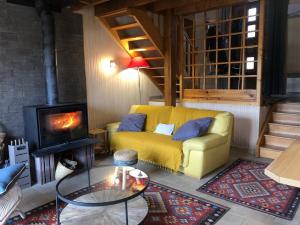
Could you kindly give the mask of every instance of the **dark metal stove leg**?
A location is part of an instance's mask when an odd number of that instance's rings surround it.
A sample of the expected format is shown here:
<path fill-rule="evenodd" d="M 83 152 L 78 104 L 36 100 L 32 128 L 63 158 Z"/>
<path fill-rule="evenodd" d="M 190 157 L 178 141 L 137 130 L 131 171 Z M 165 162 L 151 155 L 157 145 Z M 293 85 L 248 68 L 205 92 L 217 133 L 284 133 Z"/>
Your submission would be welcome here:
<path fill-rule="evenodd" d="M 88 175 L 88 187 L 90 188 L 91 185 L 90 180 L 90 169 L 88 156 L 89 152 L 88 154 L 88 150 L 87 146 L 85 150 L 86 154 L 85 156 L 86 160 L 86 164 Z"/>

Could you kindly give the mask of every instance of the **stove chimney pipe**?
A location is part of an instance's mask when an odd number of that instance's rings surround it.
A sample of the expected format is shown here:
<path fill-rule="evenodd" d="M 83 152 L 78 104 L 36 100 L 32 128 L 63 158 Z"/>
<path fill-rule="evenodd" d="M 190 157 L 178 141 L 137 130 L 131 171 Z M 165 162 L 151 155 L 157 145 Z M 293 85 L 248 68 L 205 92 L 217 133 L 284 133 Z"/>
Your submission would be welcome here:
<path fill-rule="evenodd" d="M 44 67 L 46 79 L 46 86 L 47 104 L 52 105 L 58 103 L 58 93 L 57 80 L 56 69 L 55 46 L 55 24 L 54 17 L 52 13 L 47 0 L 35 0 L 35 6 L 38 13 L 41 19 L 43 38 L 43 55 Z"/>

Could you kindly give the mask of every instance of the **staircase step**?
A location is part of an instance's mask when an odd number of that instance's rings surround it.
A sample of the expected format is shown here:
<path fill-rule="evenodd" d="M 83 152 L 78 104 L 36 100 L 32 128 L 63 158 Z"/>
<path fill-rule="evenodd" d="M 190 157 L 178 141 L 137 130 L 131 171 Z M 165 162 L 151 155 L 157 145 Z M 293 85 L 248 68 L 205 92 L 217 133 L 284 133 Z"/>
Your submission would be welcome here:
<path fill-rule="evenodd" d="M 278 103 L 276 106 L 276 110 L 279 112 L 297 113 L 300 113 L 300 103 L 287 102 L 285 103 Z"/>
<path fill-rule="evenodd" d="M 296 140 L 297 136 L 292 136 L 288 135 L 282 136 L 283 135 L 279 136 L 278 134 L 266 134 L 265 137 L 265 143 L 266 145 L 275 146 L 281 148 L 285 148 L 289 147 L 292 142 Z"/>
<path fill-rule="evenodd" d="M 139 27 L 139 24 L 137 23 L 132 23 L 128 24 L 118 26 L 112 27 L 110 28 L 115 31 L 121 30 L 124 30 L 134 28 Z"/>
<path fill-rule="evenodd" d="M 148 39 L 149 38 L 145 35 L 141 35 L 143 36 L 138 36 L 132 37 L 122 38 L 121 41 L 129 42 L 134 41 L 136 41 Z"/>
<path fill-rule="evenodd" d="M 273 112 L 273 122 L 278 123 L 286 124 L 291 125 L 300 125 L 300 114 L 290 113 L 277 112 Z"/>
<path fill-rule="evenodd" d="M 151 61 L 158 60 L 162 60 L 165 58 L 161 57 L 148 57 L 144 58 L 146 61 Z"/>
<path fill-rule="evenodd" d="M 266 146 L 261 146 L 260 149 L 260 157 L 275 159 L 286 149 L 281 147 L 269 145 L 264 145 Z"/>
<path fill-rule="evenodd" d="M 158 50 L 153 46 L 149 46 L 149 47 L 135 48 L 131 48 L 128 50 L 133 51 L 139 52 L 144 51 L 149 51 Z"/>
<path fill-rule="evenodd" d="M 146 69 L 159 70 L 163 70 L 165 68 L 163 67 L 147 67 L 149 68 L 144 68 Z"/>
<path fill-rule="evenodd" d="M 269 123 L 269 131 L 274 134 L 292 135 L 296 136 L 300 136 L 300 126 L 290 125 L 286 124 L 274 123 Z"/>

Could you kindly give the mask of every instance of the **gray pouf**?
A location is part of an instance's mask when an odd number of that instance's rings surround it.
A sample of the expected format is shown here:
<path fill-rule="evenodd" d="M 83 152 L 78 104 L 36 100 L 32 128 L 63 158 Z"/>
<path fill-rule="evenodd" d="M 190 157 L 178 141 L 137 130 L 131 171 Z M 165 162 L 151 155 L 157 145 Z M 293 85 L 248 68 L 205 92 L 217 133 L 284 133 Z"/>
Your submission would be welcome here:
<path fill-rule="evenodd" d="M 119 150 L 114 153 L 114 165 L 119 166 L 130 166 L 136 164 L 137 164 L 138 160 L 138 153 L 136 151 L 127 149 L 123 149 L 125 150 Z"/>

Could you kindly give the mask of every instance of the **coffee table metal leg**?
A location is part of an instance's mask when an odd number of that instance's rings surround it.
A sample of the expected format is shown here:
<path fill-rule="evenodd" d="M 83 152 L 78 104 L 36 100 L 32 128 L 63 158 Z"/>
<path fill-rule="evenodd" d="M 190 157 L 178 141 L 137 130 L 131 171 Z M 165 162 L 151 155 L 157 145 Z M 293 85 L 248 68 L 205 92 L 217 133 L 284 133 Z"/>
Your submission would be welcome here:
<path fill-rule="evenodd" d="M 125 203 L 125 207 L 126 221 L 126 225 L 128 225 L 128 205 L 126 200 Z"/>
<path fill-rule="evenodd" d="M 88 187 L 90 187 L 90 168 L 88 158 L 88 150 L 86 147 L 86 153 L 85 157 L 86 159 L 86 163 L 88 175 Z"/>
<path fill-rule="evenodd" d="M 59 199 L 57 195 L 56 196 L 56 212 L 57 224 L 60 225 L 60 216 L 59 203 Z"/>

